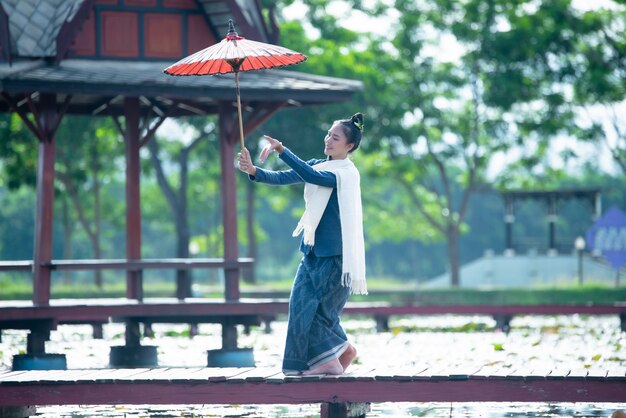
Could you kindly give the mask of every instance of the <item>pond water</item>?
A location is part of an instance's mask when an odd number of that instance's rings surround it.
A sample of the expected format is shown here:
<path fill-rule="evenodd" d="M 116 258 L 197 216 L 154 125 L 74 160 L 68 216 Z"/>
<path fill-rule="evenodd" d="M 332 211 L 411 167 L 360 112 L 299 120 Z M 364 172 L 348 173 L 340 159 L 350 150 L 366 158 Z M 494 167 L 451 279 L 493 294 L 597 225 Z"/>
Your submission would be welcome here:
<path fill-rule="evenodd" d="M 514 318 L 508 334 L 493 329 L 495 322 L 490 317 L 442 315 L 398 318 L 390 322 L 390 332 L 376 333 L 374 321 L 369 319 L 346 319 L 342 324 L 359 353 L 357 364 L 393 369 L 422 365 L 438 368 L 498 365 L 513 370 L 517 367 L 532 368 L 616 368 L 626 366 L 626 334 L 619 331 L 619 319 L 615 316 L 555 316 L 549 317 L 523 316 Z M 413 403 L 388 403 L 372 404 L 368 417 L 505 417 L 532 416 L 555 417 L 609 417 L 618 410 L 626 411 L 626 389 L 624 403 Z M 319 404 L 306 405 L 184 405 L 54 406 L 37 408 L 37 416 L 44 417 L 287 417 L 319 417 Z M 199 326 L 197 336 L 189 339 L 187 325 L 156 325 L 152 326 L 156 337 L 142 341 L 147 345 L 157 345 L 160 365 L 166 367 L 201 367 L 206 365 L 206 351 L 221 348 L 221 326 L 208 324 Z M 90 326 L 61 326 L 52 334 L 46 350 L 51 353 L 66 353 L 68 368 L 107 368 L 110 345 L 124 345 L 124 326 L 118 323 L 104 326 L 104 340 L 93 340 Z M 239 344 L 243 347 L 254 347 L 256 366 L 275 367 L 280 365 L 286 327 L 285 321 L 277 321 L 272 324 L 272 334 L 265 334 L 262 328 L 253 328 L 247 336 L 240 332 Z M 0 369 L 10 369 L 12 356 L 26 349 L 26 331 L 5 331 L 0 346 Z"/>

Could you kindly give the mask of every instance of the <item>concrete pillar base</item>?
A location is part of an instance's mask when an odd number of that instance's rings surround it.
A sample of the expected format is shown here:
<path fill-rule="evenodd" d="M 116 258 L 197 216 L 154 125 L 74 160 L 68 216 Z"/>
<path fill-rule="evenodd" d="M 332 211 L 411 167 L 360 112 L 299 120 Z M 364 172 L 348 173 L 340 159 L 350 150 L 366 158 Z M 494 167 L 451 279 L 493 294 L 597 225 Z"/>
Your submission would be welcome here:
<path fill-rule="evenodd" d="M 208 350 L 207 353 L 207 367 L 255 367 L 255 362 L 252 348 L 243 348 L 241 349 L 230 349 Z"/>
<path fill-rule="evenodd" d="M 49 354 L 43 353 L 41 354 L 21 354 L 13 356 L 12 371 L 22 370 L 66 370 L 67 368 L 66 356 L 63 354 Z"/>
<path fill-rule="evenodd" d="M 2 406 L 0 409 L 0 418 L 22 418 L 29 417 L 36 414 L 36 406 Z"/>
<path fill-rule="evenodd" d="M 354 403 L 347 402 L 343 403 L 322 403 L 320 413 L 321 418 L 365 418 L 367 414 L 371 410 L 370 403 Z"/>
<path fill-rule="evenodd" d="M 145 346 L 139 345 L 137 346 L 117 346 L 111 347 L 110 356 L 110 367 L 127 367 L 131 368 L 138 367 L 154 367 L 158 366 L 157 346 Z"/>

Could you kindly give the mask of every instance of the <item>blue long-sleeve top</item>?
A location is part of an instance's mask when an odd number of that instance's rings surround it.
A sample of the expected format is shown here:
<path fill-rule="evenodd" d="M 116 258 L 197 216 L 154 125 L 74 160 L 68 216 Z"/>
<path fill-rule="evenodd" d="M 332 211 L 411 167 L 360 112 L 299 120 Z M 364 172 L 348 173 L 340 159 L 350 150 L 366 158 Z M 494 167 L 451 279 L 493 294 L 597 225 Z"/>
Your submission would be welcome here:
<path fill-rule="evenodd" d="M 286 148 L 278 157 L 291 168 L 290 170 L 276 171 L 267 170 L 257 167 L 255 176 L 248 176 L 253 181 L 274 185 L 285 185 L 303 183 L 308 183 L 333 188 L 329 201 L 320 221 L 315 233 L 315 243 L 314 248 L 306 244 L 301 239 L 300 249 L 305 255 L 312 252 L 319 257 L 342 255 L 342 248 L 341 227 L 337 194 L 337 182 L 336 175 L 329 171 L 316 170 L 311 167 L 326 160 L 320 159 L 313 159 L 306 162 L 302 160 Z"/>

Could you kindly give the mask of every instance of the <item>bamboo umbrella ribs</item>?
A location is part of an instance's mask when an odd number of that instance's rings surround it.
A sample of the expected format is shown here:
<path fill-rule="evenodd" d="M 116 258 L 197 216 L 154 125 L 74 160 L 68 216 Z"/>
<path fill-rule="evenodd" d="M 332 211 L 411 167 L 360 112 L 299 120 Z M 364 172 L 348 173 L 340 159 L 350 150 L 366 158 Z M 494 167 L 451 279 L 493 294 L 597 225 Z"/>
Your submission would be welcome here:
<path fill-rule="evenodd" d="M 239 81 L 239 72 L 275 68 L 297 64 L 308 59 L 305 55 L 280 46 L 249 40 L 238 35 L 234 27 L 233 21 L 229 19 L 229 31 L 225 38 L 220 42 L 186 57 L 165 69 L 164 73 L 175 76 L 210 75 L 235 73 L 235 81 L 240 137 L 241 146 L 244 147 L 244 140 Z"/>

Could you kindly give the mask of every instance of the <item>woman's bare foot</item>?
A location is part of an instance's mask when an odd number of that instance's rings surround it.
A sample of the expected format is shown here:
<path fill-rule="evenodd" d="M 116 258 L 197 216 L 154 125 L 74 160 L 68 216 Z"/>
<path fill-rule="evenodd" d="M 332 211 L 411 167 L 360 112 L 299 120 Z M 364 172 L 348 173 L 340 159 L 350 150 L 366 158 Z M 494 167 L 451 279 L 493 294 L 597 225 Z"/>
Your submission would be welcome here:
<path fill-rule="evenodd" d="M 348 348 L 342 354 L 338 359 L 344 371 L 346 370 L 356 357 L 357 356 L 357 352 L 355 348 L 355 347 L 350 344 Z"/>
<path fill-rule="evenodd" d="M 337 375 L 342 374 L 344 369 L 338 359 L 334 359 L 330 361 L 323 364 L 312 369 L 307 370 L 302 373 L 302 375 L 315 375 L 322 374 Z"/>

